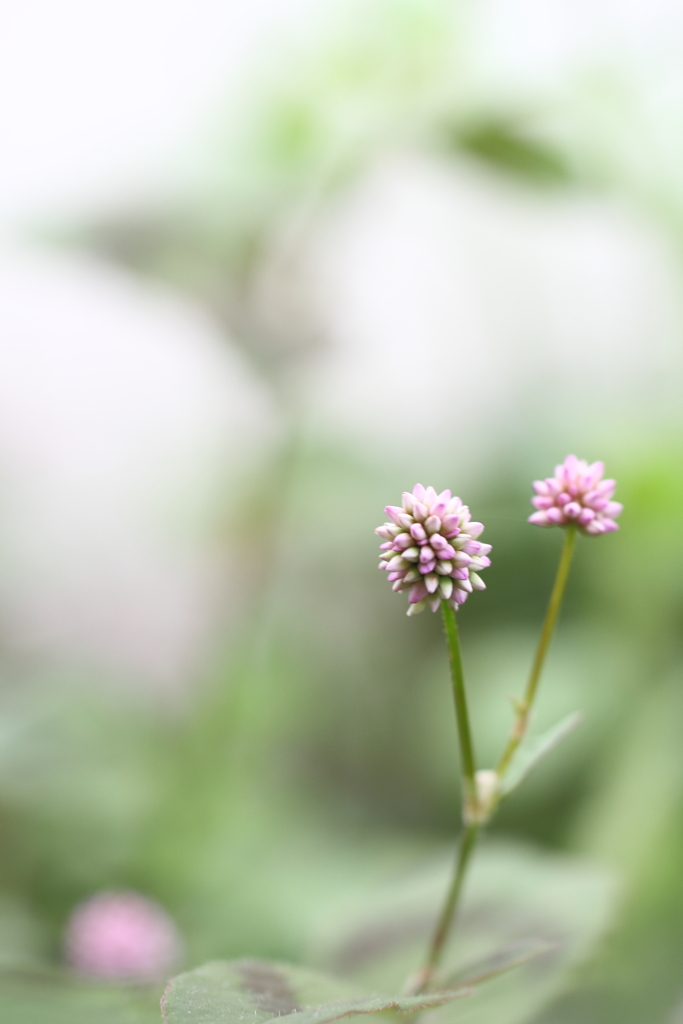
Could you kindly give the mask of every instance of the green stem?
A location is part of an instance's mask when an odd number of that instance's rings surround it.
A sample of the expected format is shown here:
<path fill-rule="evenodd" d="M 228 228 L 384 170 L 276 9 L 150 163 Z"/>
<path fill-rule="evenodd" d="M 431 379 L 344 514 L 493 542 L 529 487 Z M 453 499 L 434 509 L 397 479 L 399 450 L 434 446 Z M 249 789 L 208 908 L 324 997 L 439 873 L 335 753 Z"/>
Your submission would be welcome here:
<path fill-rule="evenodd" d="M 427 988 L 439 963 L 455 917 L 467 869 L 476 841 L 479 830 L 479 822 L 475 819 L 477 804 L 474 751 L 468 712 L 456 616 L 450 605 L 443 601 L 442 609 L 449 654 L 450 667 L 460 750 L 463 797 L 463 818 L 465 822 L 461 835 L 452 882 L 430 943 L 426 963 L 419 975 L 415 992 L 422 992 Z"/>
<path fill-rule="evenodd" d="M 569 525 L 565 531 L 564 542 L 556 575 L 539 641 L 524 696 L 517 704 L 515 719 L 510 737 L 496 768 L 498 775 L 503 776 L 509 767 L 515 753 L 526 733 L 532 708 L 545 660 L 561 605 L 570 567 L 576 539 L 577 529 L 575 525 Z"/>
<path fill-rule="evenodd" d="M 452 882 L 431 941 L 425 966 L 420 974 L 418 987 L 415 989 L 416 995 L 428 988 L 435 970 L 438 966 L 454 920 L 468 865 L 475 846 L 479 830 L 479 823 L 473 822 L 465 826 L 461 834 Z"/>
<path fill-rule="evenodd" d="M 459 740 L 464 794 L 466 800 L 476 804 L 475 761 L 467 704 L 456 615 L 450 605 L 442 600 L 442 611 L 449 652 L 450 669 Z"/>

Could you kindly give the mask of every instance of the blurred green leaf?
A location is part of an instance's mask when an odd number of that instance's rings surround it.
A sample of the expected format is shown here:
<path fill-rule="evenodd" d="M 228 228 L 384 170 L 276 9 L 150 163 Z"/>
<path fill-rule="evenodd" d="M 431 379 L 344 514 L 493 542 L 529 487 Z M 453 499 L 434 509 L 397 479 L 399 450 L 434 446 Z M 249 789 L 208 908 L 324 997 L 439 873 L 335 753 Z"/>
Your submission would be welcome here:
<path fill-rule="evenodd" d="M 483 959 L 470 964 L 444 979 L 441 983 L 441 987 L 449 987 L 474 986 L 491 979 L 505 972 L 550 952 L 555 948 L 553 944 L 548 942 L 531 941 L 521 942 L 505 948 Z"/>
<path fill-rule="evenodd" d="M 547 144 L 522 133 L 517 127 L 498 119 L 491 119 L 470 125 L 452 128 L 447 132 L 450 144 L 460 150 L 464 150 L 506 172 L 530 181 L 535 185 L 560 185 L 568 183 L 572 176 L 565 159 Z"/>
<path fill-rule="evenodd" d="M 213 962 L 179 976 L 171 981 L 162 1000 L 163 1017 L 168 1024 L 241 1024 L 247 1019 L 255 1024 L 263 1024 L 274 1019 L 287 1020 L 296 1015 L 297 1024 L 323 1024 L 353 1015 L 378 1013 L 390 1010 L 413 1011 L 441 1005 L 470 994 L 470 990 L 462 987 L 416 996 L 402 995 L 393 997 L 378 995 L 358 999 L 356 990 L 334 978 L 293 965 L 263 960 L 239 960 L 230 962 Z"/>
<path fill-rule="evenodd" d="M 523 781 L 536 765 L 561 743 L 563 739 L 571 733 L 581 724 L 583 717 L 580 712 L 574 712 L 537 737 L 531 737 L 519 747 L 508 771 L 501 782 L 501 795 L 506 796 L 516 788 Z"/>
<path fill-rule="evenodd" d="M 462 1020 L 479 1024 L 516 1024 L 528 1020 L 562 989 L 570 969 L 591 951 L 610 919 L 615 893 L 614 879 L 583 861 L 511 845 L 482 846 L 467 883 L 462 909 L 444 958 L 446 977 L 470 978 L 473 973 L 467 964 L 499 955 L 500 949 L 520 943 L 553 945 L 552 950 L 489 982 L 474 999 L 462 1007 Z M 321 967 L 346 976 L 369 990 L 396 990 L 423 960 L 429 938 L 448 884 L 451 866 L 449 859 L 411 873 L 358 901 L 356 908 L 330 910 L 313 947 Z M 434 1020 L 449 1020 L 449 1009 L 434 1010 Z"/>

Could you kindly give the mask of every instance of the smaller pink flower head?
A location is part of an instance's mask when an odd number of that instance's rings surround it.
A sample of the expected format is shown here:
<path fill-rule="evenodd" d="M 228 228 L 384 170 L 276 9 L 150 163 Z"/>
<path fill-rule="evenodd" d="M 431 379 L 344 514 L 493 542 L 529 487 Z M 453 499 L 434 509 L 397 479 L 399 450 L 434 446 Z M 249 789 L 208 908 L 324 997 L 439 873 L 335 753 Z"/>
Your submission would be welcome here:
<path fill-rule="evenodd" d="M 134 892 L 111 893 L 103 891 L 76 907 L 67 923 L 64 940 L 67 961 L 75 970 L 84 975 L 115 980 L 151 980 L 163 977 L 171 971 L 180 960 L 182 945 L 179 934 L 173 922 L 159 905 Z"/>
<path fill-rule="evenodd" d="M 532 483 L 537 495 L 530 500 L 536 510 L 527 521 L 542 526 L 565 526 L 575 524 L 587 535 L 597 535 L 615 531 L 619 528 L 615 520 L 621 513 L 623 506 L 619 503 L 611 500 L 617 483 L 613 479 L 602 480 L 604 469 L 602 461 L 590 465 L 584 460 L 580 460 L 570 454 L 561 465 L 555 466 L 555 476 Z"/>
<path fill-rule="evenodd" d="M 395 591 L 409 591 L 409 616 L 423 611 L 428 604 L 433 612 L 439 610 L 442 599 L 457 609 L 473 590 L 483 590 L 486 586 L 477 573 L 490 565 L 489 553 L 492 547 L 478 540 L 485 527 L 480 523 L 471 521 L 470 509 L 447 489 L 439 494 L 434 489 L 417 484 L 411 492 L 403 492 L 402 506 L 388 506 L 384 509 L 390 520 L 375 530 L 384 542 L 380 546 L 380 568 L 386 571 Z"/>

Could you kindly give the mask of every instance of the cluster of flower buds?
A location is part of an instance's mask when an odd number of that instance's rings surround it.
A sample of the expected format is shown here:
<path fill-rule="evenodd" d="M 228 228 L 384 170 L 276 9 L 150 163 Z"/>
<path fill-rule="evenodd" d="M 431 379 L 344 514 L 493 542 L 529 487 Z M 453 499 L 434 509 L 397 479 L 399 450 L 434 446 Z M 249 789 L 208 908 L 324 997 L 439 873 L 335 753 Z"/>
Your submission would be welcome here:
<path fill-rule="evenodd" d="M 622 512 L 622 504 L 611 500 L 616 484 L 613 479 L 602 480 L 604 469 L 603 462 L 596 462 L 589 466 L 585 460 L 580 460 L 570 454 L 562 464 L 555 466 L 555 476 L 532 483 L 537 495 L 532 500 L 532 505 L 538 510 L 529 517 L 529 522 L 542 526 L 567 526 L 574 523 L 586 534 L 597 535 L 618 530 L 618 525 L 614 520 Z"/>
<path fill-rule="evenodd" d="M 402 506 L 386 506 L 385 511 L 390 520 L 375 531 L 382 539 L 380 568 L 388 572 L 394 591 L 409 590 L 409 616 L 422 612 L 428 603 L 433 611 L 437 611 L 443 599 L 457 609 L 474 589 L 482 590 L 486 587 L 477 572 L 490 565 L 489 553 L 492 547 L 477 540 L 485 528 L 481 523 L 471 521 L 470 509 L 446 489 L 438 495 L 434 489 L 417 484 L 412 492 L 404 492 Z"/>
<path fill-rule="evenodd" d="M 163 977 L 175 967 L 181 956 L 182 942 L 174 923 L 159 905 L 135 892 L 101 892 L 76 907 L 69 920 L 65 934 L 65 949 L 68 962 L 75 970 L 84 975 L 123 981 L 144 981 Z"/>

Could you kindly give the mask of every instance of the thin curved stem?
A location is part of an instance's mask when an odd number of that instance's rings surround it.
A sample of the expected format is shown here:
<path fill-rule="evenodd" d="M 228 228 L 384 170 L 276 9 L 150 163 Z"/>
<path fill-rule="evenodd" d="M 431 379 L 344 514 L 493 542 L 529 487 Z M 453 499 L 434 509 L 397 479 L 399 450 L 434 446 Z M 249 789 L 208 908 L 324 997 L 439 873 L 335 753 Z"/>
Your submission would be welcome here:
<path fill-rule="evenodd" d="M 545 660 L 561 605 L 569 572 L 576 539 L 577 529 L 575 525 L 571 525 L 566 528 L 563 547 L 554 584 L 551 593 L 545 618 L 524 696 L 516 705 L 516 715 L 509 740 L 495 769 L 499 776 L 503 776 L 509 767 L 515 753 L 527 731 L 530 714 L 536 694 Z"/>

